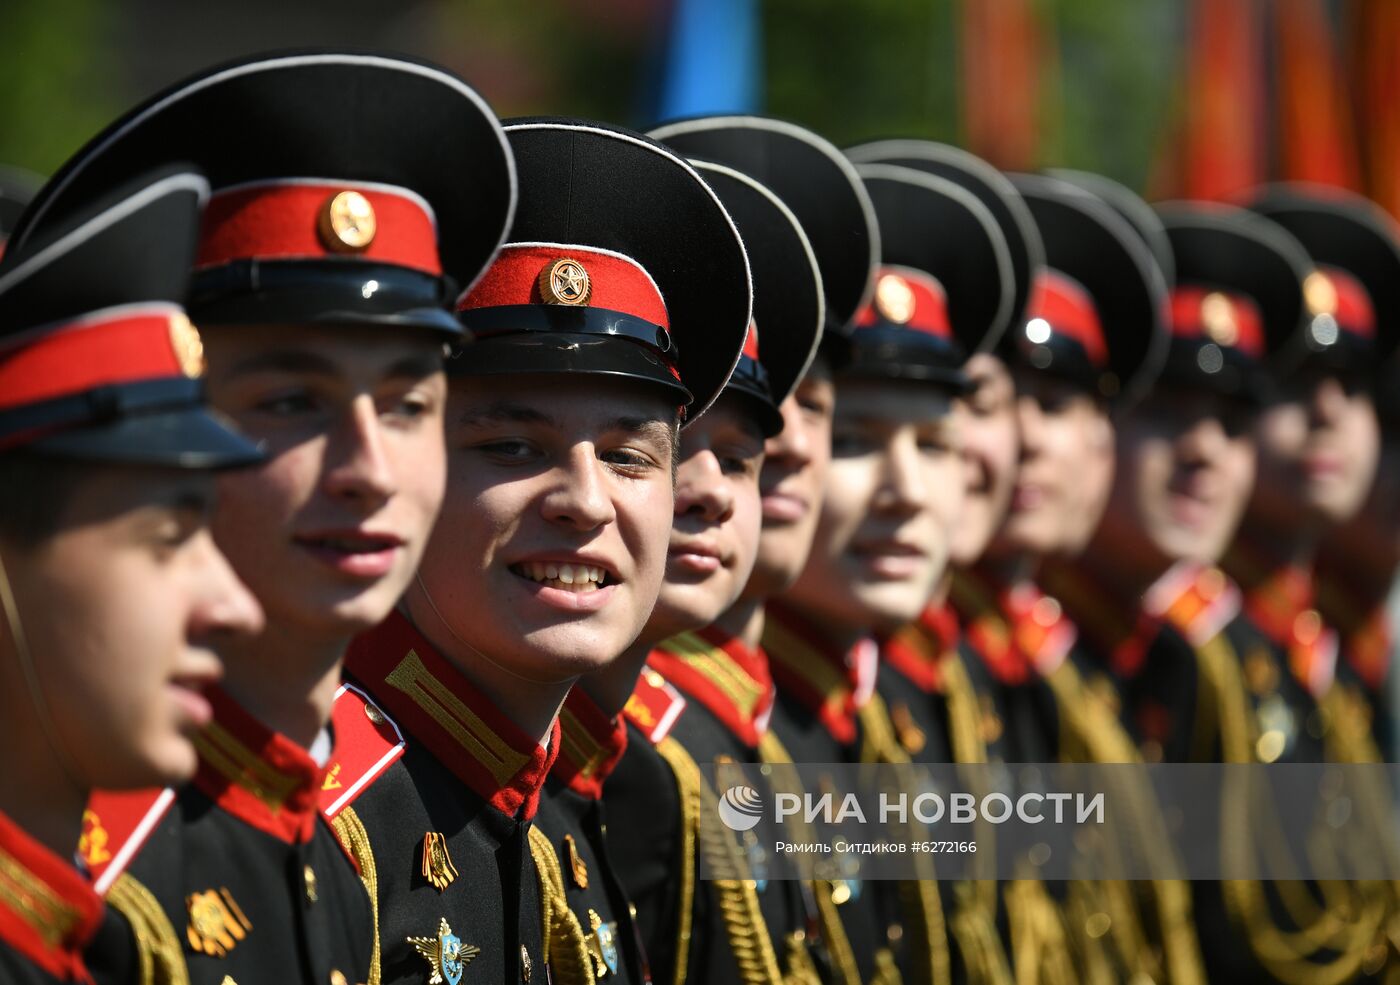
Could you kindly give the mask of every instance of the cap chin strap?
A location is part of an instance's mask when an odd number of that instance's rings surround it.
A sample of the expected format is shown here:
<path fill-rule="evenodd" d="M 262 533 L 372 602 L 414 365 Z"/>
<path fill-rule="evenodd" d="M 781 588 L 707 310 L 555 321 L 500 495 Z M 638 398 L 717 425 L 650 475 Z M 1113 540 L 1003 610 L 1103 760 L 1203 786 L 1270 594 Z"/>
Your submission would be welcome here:
<path fill-rule="evenodd" d="M 423 596 L 435 616 L 448 633 L 471 654 L 481 659 L 510 677 L 533 685 L 552 686 L 562 683 L 563 681 L 541 680 L 521 674 L 495 660 L 460 637 L 442 615 L 435 602 L 422 580 L 420 572 L 415 572 L 415 580 Z"/>
<path fill-rule="evenodd" d="M 3 608 L 5 621 L 15 645 L 16 657 L 23 675 L 32 706 L 48 745 L 56 758 L 61 770 L 75 790 L 85 794 L 92 786 L 84 782 L 76 761 L 61 739 L 49 705 L 43 693 L 6 566 L 0 555 L 0 604 Z"/>

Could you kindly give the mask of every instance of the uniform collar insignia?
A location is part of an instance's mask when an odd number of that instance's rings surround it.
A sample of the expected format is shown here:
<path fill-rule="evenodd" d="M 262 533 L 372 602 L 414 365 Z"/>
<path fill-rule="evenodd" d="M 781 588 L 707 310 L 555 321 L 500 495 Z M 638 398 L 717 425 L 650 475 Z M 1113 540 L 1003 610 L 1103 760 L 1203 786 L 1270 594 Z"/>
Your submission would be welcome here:
<path fill-rule="evenodd" d="M 526 820 L 533 818 L 542 786 L 560 749 L 558 721 L 547 750 L 517 727 L 451 664 L 434 647 L 401 613 L 394 612 L 378 627 L 356 638 L 347 653 L 346 667 L 401 728 L 428 749 L 435 758 L 501 813 Z"/>
<path fill-rule="evenodd" d="M 312 834 L 317 812 L 317 803 L 325 772 L 298 744 L 262 725 L 217 686 L 205 692 L 214 710 L 214 720 L 198 733 L 194 741 L 200 762 L 193 784 L 222 809 L 250 825 L 289 844 L 304 843 Z"/>
<path fill-rule="evenodd" d="M 601 797 L 604 782 L 626 750 L 626 725 L 621 716 L 611 718 L 577 685 L 570 690 L 560 714 L 559 753 L 553 767 L 553 774 L 582 796 L 595 800 Z"/>
<path fill-rule="evenodd" d="M 1195 647 L 1201 646 L 1220 633 L 1241 611 L 1242 598 L 1238 587 L 1217 567 L 1182 561 L 1171 567 L 1152 584 L 1143 595 L 1143 608 L 1150 614 L 1171 624 Z"/>
<path fill-rule="evenodd" d="M 956 614 L 950 607 L 943 605 L 929 605 L 918 618 L 886 640 L 882 648 L 882 660 L 926 693 L 940 693 L 943 685 L 942 668 L 945 660 L 955 653 L 960 636 Z"/>
<path fill-rule="evenodd" d="M 998 679 L 1009 685 L 1025 684 L 1031 677 L 1048 675 L 1063 663 L 1077 639 L 1077 629 L 1057 600 L 1045 594 L 1031 581 L 1023 581 L 1011 586 L 1000 586 L 983 575 L 961 571 L 954 579 L 952 597 L 962 619 L 968 641 Z"/>
<path fill-rule="evenodd" d="M 1149 652 L 1162 631 L 1162 620 L 1143 606 L 1139 600 L 1128 598 L 1083 564 L 1064 561 L 1046 566 L 1042 579 L 1049 591 L 1061 601 L 1075 623 L 1090 640 L 1096 656 L 1107 661 L 1109 669 L 1120 680 L 1132 679 L 1145 667 Z"/>
<path fill-rule="evenodd" d="M 1315 584 L 1312 570 L 1296 565 L 1269 565 L 1263 552 L 1243 541 L 1237 541 L 1226 554 L 1225 567 L 1239 582 L 1244 592 L 1244 613 L 1273 643 L 1285 651 L 1290 669 L 1296 679 L 1315 697 L 1321 697 L 1330 687 L 1334 676 L 1339 644 L 1336 631 L 1325 625 L 1315 605 Z"/>
<path fill-rule="evenodd" d="M 30 836 L 5 815 L 0 813 L 0 946 L 11 948 L 59 980 L 88 981 L 80 952 L 97 930 L 102 918 L 103 904 L 81 873 L 67 860 L 59 857 Z"/>
<path fill-rule="evenodd" d="M 623 717 L 641 732 L 654 745 L 666 738 L 674 724 L 686 706 L 686 699 L 654 669 L 644 667 L 634 689 L 623 710 Z"/>
<path fill-rule="evenodd" d="M 1329 568 L 1317 578 L 1318 607 L 1326 623 L 1336 627 L 1341 635 L 1341 655 L 1346 664 L 1355 674 L 1365 689 L 1374 694 L 1383 690 L 1388 675 L 1393 642 L 1390 621 L 1386 608 L 1389 585 L 1378 600 L 1371 601 L 1375 594 L 1357 589 L 1342 573 Z"/>
<path fill-rule="evenodd" d="M 778 687 L 799 701 L 820 720 L 834 739 L 843 744 L 855 742 L 857 714 L 873 693 L 878 667 L 878 649 L 872 639 L 863 638 L 844 654 L 814 635 L 797 615 L 770 603 L 766 614 L 763 647 L 768 656 L 774 680 Z"/>
<path fill-rule="evenodd" d="M 774 687 L 767 656 L 761 648 L 751 648 L 713 626 L 693 633 L 684 633 L 661 644 L 648 658 L 648 664 L 688 696 L 705 707 L 738 738 L 751 748 L 756 748 L 771 716 L 774 697 Z"/>

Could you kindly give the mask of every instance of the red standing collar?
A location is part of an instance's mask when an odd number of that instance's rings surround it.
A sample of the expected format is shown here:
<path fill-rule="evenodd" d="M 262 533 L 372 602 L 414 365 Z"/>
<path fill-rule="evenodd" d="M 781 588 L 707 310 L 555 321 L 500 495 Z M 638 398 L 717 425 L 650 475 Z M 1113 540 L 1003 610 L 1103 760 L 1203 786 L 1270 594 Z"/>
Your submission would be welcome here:
<path fill-rule="evenodd" d="M 648 658 L 648 664 L 690 698 L 704 706 L 747 746 L 756 749 L 768 726 L 774 699 L 774 686 L 767 656 L 761 648 L 752 648 L 712 626 L 693 633 L 684 633 L 660 645 Z"/>
<path fill-rule="evenodd" d="M 576 684 L 571 690 L 560 713 L 559 752 L 553 767 L 553 774 L 582 796 L 595 800 L 601 797 L 604 783 L 626 750 L 626 726 L 622 716 L 610 717 Z"/>
<path fill-rule="evenodd" d="M 62 981 L 88 983 L 92 980 L 83 963 L 81 952 L 99 928 L 104 906 L 86 878 L 69 861 L 61 858 L 27 834 L 5 815 L 0 813 L 0 944 L 16 951 L 49 974 Z"/>
<path fill-rule="evenodd" d="M 403 615 L 395 611 L 379 626 L 355 639 L 347 654 L 346 667 L 404 731 L 427 748 L 446 767 L 500 813 L 528 820 L 535 814 L 542 785 L 560 751 L 559 725 L 556 720 L 548 751 L 513 723 L 434 648 Z"/>

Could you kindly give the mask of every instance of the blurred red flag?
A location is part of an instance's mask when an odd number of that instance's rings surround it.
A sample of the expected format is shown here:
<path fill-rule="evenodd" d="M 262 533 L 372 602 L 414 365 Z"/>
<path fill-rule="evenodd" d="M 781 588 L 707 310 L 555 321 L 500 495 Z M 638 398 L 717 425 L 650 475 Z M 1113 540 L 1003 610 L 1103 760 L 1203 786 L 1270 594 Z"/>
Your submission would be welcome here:
<path fill-rule="evenodd" d="M 1037 104 L 1040 36 L 1031 0 L 962 0 L 961 66 L 963 125 L 969 150 L 1005 170 L 1031 170 L 1037 165 Z"/>
<path fill-rule="evenodd" d="M 1203 199 L 1225 199 L 1264 180 L 1266 165 L 1266 145 L 1263 126 L 1266 93 L 1261 46 L 1261 17 L 1256 0 L 1192 0 L 1187 46 L 1186 90 L 1176 194 Z"/>
<path fill-rule="evenodd" d="M 1360 190 L 1359 172 L 1346 83 L 1341 72 L 1335 34 L 1323 0 L 1275 0 L 1274 9 L 1277 44 L 1277 94 L 1279 177 L 1286 180 L 1308 181 Z"/>
<path fill-rule="evenodd" d="M 1393 0 L 1354 0 L 1352 28 L 1348 49 L 1354 72 L 1353 76 L 1360 132 L 1365 135 L 1363 164 L 1366 172 L 1366 192 L 1395 216 L 1400 217 L 1400 112 L 1396 111 L 1400 104 L 1400 4 Z"/>

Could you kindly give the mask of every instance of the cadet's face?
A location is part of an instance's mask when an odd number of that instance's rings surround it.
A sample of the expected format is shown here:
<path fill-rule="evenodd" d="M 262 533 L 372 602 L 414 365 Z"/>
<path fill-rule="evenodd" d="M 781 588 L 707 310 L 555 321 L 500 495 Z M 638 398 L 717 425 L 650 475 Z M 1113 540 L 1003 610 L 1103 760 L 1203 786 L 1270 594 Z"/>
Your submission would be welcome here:
<path fill-rule="evenodd" d="M 735 602 L 750 576 L 758 548 L 761 520 L 759 474 L 763 460 L 764 439 L 743 398 L 727 393 L 681 434 L 680 459 L 675 490 L 675 507 L 664 583 L 646 630 L 660 639 L 709 625 Z"/>
<path fill-rule="evenodd" d="M 951 560 L 959 566 L 969 566 L 978 560 L 1005 519 L 1015 487 L 1019 446 L 1014 384 L 1005 363 L 994 355 L 978 354 L 970 358 L 964 369 L 974 385 L 965 401 L 968 411 L 964 418 L 963 435 L 964 456 L 968 465 L 968 490 L 960 521 L 953 534 Z"/>
<path fill-rule="evenodd" d="M 213 479 L 172 470 L 96 467 L 67 503 L 56 534 L 30 550 L 7 548 L 6 559 L 40 686 L 66 751 L 90 785 L 116 789 L 183 783 L 193 775 L 197 760 L 189 737 L 210 720 L 210 707 L 200 693 L 221 675 L 221 666 L 211 647 L 221 633 L 261 631 L 262 611 L 215 546 L 208 525 Z M 27 703 L 29 696 L 20 679 L 11 679 L 7 699 Z"/>
<path fill-rule="evenodd" d="M 1023 552 L 1041 556 L 1074 554 L 1081 550 L 1095 530 L 1108 498 L 1113 472 L 1113 430 L 1101 405 L 1083 391 L 1044 374 L 1029 372 L 1016 375 L 1017 411 L 1020 442 L 1018 477 L 1008 518 L 998 536 L 999 546 L 1007 552 Z"/>
<path fill-rule="evenodd" d="M 1234 535 L 1254 482 L 1255 454 L 1251 433 L 1255 412 L 1243 402 L 1202 393 L 1159 389 L 1116 424 L 1118 443 L 1117 479 L 1105 522 L 1105 530 L 1112 533 L 1113 543 L 1132 555 L 1154 555 L 1167 564 L 1185 560 L 1213 563 L 1218 561 Z"/>
<path fill-rule="evenodd" d="M 632 384 L 542 375 L 476 378 L 454 382 L 448 404 L 449 483 L 443 518 L 433 536 L 406 603 L 418 626 L 444 625 L 470 659 L 484 659 L 512 675 L 543 683 L 567 680 L 608 664 L 636 639 L 651 612 L 662 584 L 674 505 L 672 479 L 673 406 L 651 389 Z"/>
<path fill-rule="evenodd" d="M 262 603 L 272 627 L 331 640 L 349 636 L 382 621 L 408 586 L 442 501 L 445 477 L 442 417 L 446 394 L 440 343 L 426 333 L 297 326 L 248 326 L 207 331 L 209 399 L 270 455 L 266 464 L 221 478 L 214 527 L 217 541 Z"/>
<path fill-rule="evenodd" d="M 760 482 L 762 497 L 762 526 L 757 559 L 750 581 L 744 592 L 745 598 L 764 599 L 784 592 L 798 577 L 810 551 L 819 515 L 825 476 L 830 463 L 831 423 L 836 391 L 824 364 L 817 363 L 781 406 L 784 427 L 781 433 L 767 440 Z"/>
<path fill-rule="evenodd" d="M 960 446 L 960 413 L 950 396 L 928 385 L 886 382 L 840 381 L 832 430 L 832 454 L 815 541 L 804 571 L 785 597 L 820 624 L 851 631 L 893 631 L 922 612 L 947 563 L 951 530 L 956 522 L 967 490 Z"/>
<path fill-rule="evenodd" d="M 1379 453 L 1379 429 L 1372 400 L 1361 381 L 1314 374 L 1293 382 L 1281 400 L 1262 411 L 1256 428 L 1259 456 L 1259 478 L 1250 508 L 1272 526 L 1295 527 L 1299 519 L 1315 527 L 1332 527 L 1350 518 L 1359 510 L 1372 483 Z"/>

